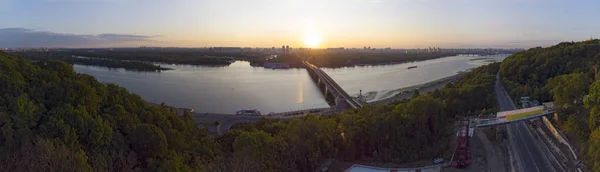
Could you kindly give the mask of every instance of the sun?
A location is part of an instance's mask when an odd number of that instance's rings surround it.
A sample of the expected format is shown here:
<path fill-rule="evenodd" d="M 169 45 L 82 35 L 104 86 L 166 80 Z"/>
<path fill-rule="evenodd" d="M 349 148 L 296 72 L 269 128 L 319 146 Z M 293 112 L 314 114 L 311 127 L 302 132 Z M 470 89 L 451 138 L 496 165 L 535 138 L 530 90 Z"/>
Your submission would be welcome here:
<path fill-rule="evenodd" d="M 320 35 L 314 32 L 307 32 L 304 36 L 304 45 L 308 48 L 318 48 L 320 46 L 322 39 Z"/>

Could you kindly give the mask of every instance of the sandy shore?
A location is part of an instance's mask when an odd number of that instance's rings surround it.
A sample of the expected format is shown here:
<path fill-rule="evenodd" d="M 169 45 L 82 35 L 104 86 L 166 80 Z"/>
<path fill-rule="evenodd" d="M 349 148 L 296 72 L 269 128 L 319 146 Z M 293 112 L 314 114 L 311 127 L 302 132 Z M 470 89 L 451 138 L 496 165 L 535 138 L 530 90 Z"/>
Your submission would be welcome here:
<path fill-rule="evenodd" d="M 403 88 L 399 89 L 399 93 L 391 97 L 386 98 L 379 100 L 368 102 L 369 105 L 375 105 L 392 103 L 392 102 L 404 99 L 409 99 L 413 96 L 414 90 L 419 90 L 419 94 L 423 94 L 445 87 L 446 84 L 453 82 L 461 78 L 469 72 L 470 71 L 463 71 L 454 75 L 436 80 L 428 83 Z"/>

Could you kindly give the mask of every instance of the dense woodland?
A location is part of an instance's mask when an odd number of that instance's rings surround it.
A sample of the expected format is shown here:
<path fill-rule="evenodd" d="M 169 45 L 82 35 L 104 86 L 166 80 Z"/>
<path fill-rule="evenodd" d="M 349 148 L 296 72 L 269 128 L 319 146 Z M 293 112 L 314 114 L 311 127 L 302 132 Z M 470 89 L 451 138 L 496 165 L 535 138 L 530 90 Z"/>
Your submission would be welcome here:
<path fill-rule="evenodd" d="M 144 49 L 113 49 L 115 50 L 107 49 L 71 49 L 64 51 L 67 53 L 79 56 L 103 58 L 121 60 L 129 60 L 153 62 L 157 62 L 173 64 L 205 65 L 221 66 L 230 64 L 231 57 L 236 57 L 246 59 L 255 59 L 262 58 L 262 55 L 254 54 L 224 53 L 189 51 L 175 51 Z"/>
<path fill-rule="evenodd" d="M 454 129 L 454 122 L 457 118 L 495 111 L 496 101 L 493 93 L 495 76 L 500 65 L 497 63 L 478 68 L 461 79 L 445 88 L 428 94 L 418 95 L 409 100 L 392 104 L 363 108 L 329 116 L 308 116 L 285 121 L 264 120 L 235 129 L 219 136 L 208 136 L 206 130 L 198 128 L 191 114 L 177 115 L 174 110 L 165 105 L 150 105 L 138 95 L 129 93 L 126 89 L 113 84 L 103 84 L 87 74 L 77 74 L 69 64 L 53 60 L 41 60 L 33 62 L 0 51 L 0 171 L 219 171 L 312 171 L 323 159 L 334 158 L 349 161 L 359 160 L 398 163 L 449 155 L 452 149 L 450 144 Z"/>
<path fill-rule="evenodd" d="M 266 62 L 287 63 L 294 67 L 302 67 L 302 60 L 309 60 L 316 65 L 322 67 L 343 67 L 359 65 L 370 65 L 400 63 L 427 60 L 446 57 L 456 55 L 456 53 L 442 52 L 423 53 L 385 52 L 334 52 L 326 50 L 314 50 L 300 51 L 291 53 L 243 52 L 235 53 L 213 52 L 206 50 L 184 49 L 156 49 L 134 48 L 125 48 L 121 49 L 68 49 L 44 51 L 36 51 L 14 52 L 13 54 L 19 55 L 32 60 L 51 59 L 59 60 L 71 63 L 93 65 L 134 70 L 160 70 L 160 66 L 141 66 L 145 64 L 154 65 L 152 64 L 143 62 L 155 62 L 175 64 L 222 66 L 229 65 L 234 60 L 242 60 L 249 61 L 252 65 L 261 66 Z M 92 61 L 88 59 L 72 58 L 72 56 L 94 57 L 96 60 Z M 277 55 L 277 58 L 267 58 L 271 55 Z"/>
<path fill-rule="evenodd" d="M 309 51 L 311 52 L 301 53 L 301 55 L 306 57 L 310 57 L 310 61 L 314 64 L 321 67 L 333 67 L 331 68 L 340 67 L 360 65 L 377 65 L 384 64 L 403 63 L 407 62 L 428 60 L 433 59 L 452 56 L 456 55 L 456 53 L 443 52 L 421 53 L 409 53 L 397 52 L 393 53 L 371 52 L 339 52 L 317 51 Z"/>
<path fill-rule="evenodd" d="M 61 51 L 23 51 L 21 52 L 13 52 L 13 54 L 21 56 L 33 61 L 44 60 L 58 60 L 66 62 L 70 64 L 74 64 L 89 65 L 105 67 L 110 68 L 122 68 L 126 70 L 141 71 L 155 71 L 172 70 L 169 68 L 165 68 L 154 64 L 150 62 L 136 61 L 121 60 L 117 59 L 97 58 L 79 57 L 75 57 L 70 53 L 65 52 Z"/>
<path fill-rule="evenodd" d="M 295 67 L 301 67 L 302 60 L 309 60 L 318 66 L 325 67 L 338 67 L 353 66 L 361 64 L 381 64 L 400 63 L 414 61 L 420 61 L 457 55 L 454 53 L 404 53 L 398 52 L 390 53 L 368 52 L 349 52 L 341 53 L 324 50 L 318 50 L 302 51 L 291 53 L 242 52 L 238 53 L 209 52 L 211 51 L 187 50 L 172 51 L 164 50 L 146 50 L 142 49 L 136 50 L 118 50 L 98 49 L 94 50 L 78 49 L 73 50 L 68 50 L 67 53 L 80 56 L 108 58 L 109 59 L 146 61 L 179 64 L 202 65 L 229 65 L 231 60 L 244 60 L 249 61 L 254 65 L 260 66 L 266 62 L 288 63 Z M 277 54 L 277 58 L 266 58 L 273 54 Z"/>
<path fill-rule="evenodd" d="M 507 89 L 512 98 L 516 100 L 522 96 L 530 96 L 534 99 L 542 102 L 553 101 L 558 109 L 558 123 L 562 130 L 567 132 L 571 139 L 580 148 L 580 152 L 586 157 L 588 167 L 594 169 L 600 169 L 600 82 L 595 74 L 595 65 L 600 64 L 600 40 L 595 39 L 581 42 L 564 42 L 557 45 L 545 48 L 535 48 L 512 55 L 502 62 L 500 69 L 503 84 Z"/>

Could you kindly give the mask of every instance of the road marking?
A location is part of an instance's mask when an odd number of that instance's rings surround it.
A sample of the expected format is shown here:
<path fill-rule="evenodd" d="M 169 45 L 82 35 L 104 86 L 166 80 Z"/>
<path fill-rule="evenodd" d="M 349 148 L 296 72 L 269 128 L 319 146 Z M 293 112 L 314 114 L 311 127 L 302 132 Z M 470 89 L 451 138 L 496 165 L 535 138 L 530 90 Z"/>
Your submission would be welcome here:
<path fill-rule="evenodd" d="M 529 156 L 531 160 L 531 161 L 536 169 L 537 172 L 541 172 L 540 171 L 534 159 L 533 158 L 533 157 L 529 148 L 527 145 L 524 145 L 526 150 L 527 150 Z M 518 124 L 515 124 L 516 129 L 517 127 L 517 131 L 519 135 L 520 136 L 522 141 L 525 142 L 525 140 L 518 126 L 521 123 L 516 123 Z"/>
<path fill-rule="evenodd" d="M 516 163 L 517 167 L 512 166 L 514 165 L 513 162 L 510 162 L 512 167 L 513 167 L 513 172 L 516 168 L 517 171 L 522 171 L 524 165 L 522 163 L 521 158 L 518 154 L 518 152 L 515 152 L 517 148 L 516 147 L 515 145 L 516 139 L 513 138 L 515 137 L 512 131 L 513 129 L 510 125 L 512 125 L 513 124 L 509 124 L 509 126 L 506 127 L 508 134 L 509 140 L 511 145 L 508 147 L 511 147 L 512 154 L 508 153 L 513 156 Z"/>

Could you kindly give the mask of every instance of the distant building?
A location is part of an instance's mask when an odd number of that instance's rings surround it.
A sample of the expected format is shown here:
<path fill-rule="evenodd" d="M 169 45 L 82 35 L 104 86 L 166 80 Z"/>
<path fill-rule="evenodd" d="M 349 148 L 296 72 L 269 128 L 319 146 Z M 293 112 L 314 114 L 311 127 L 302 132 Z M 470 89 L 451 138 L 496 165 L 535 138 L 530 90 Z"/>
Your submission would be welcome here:
<path fill-rule="evenodd" d="M 345 48 L 343 47 L 339 47 L 337 48 L 329 48 L 325 49 L 328 51 L 335 52 L 341 52 L 345 51 Z"/>
<path fill-rule="evenodd" d="M 215 47 L 211 48 L 211 51 L 214 52 L 231 53 L 241 53 L 243 49 L 240 47 Z"/>

